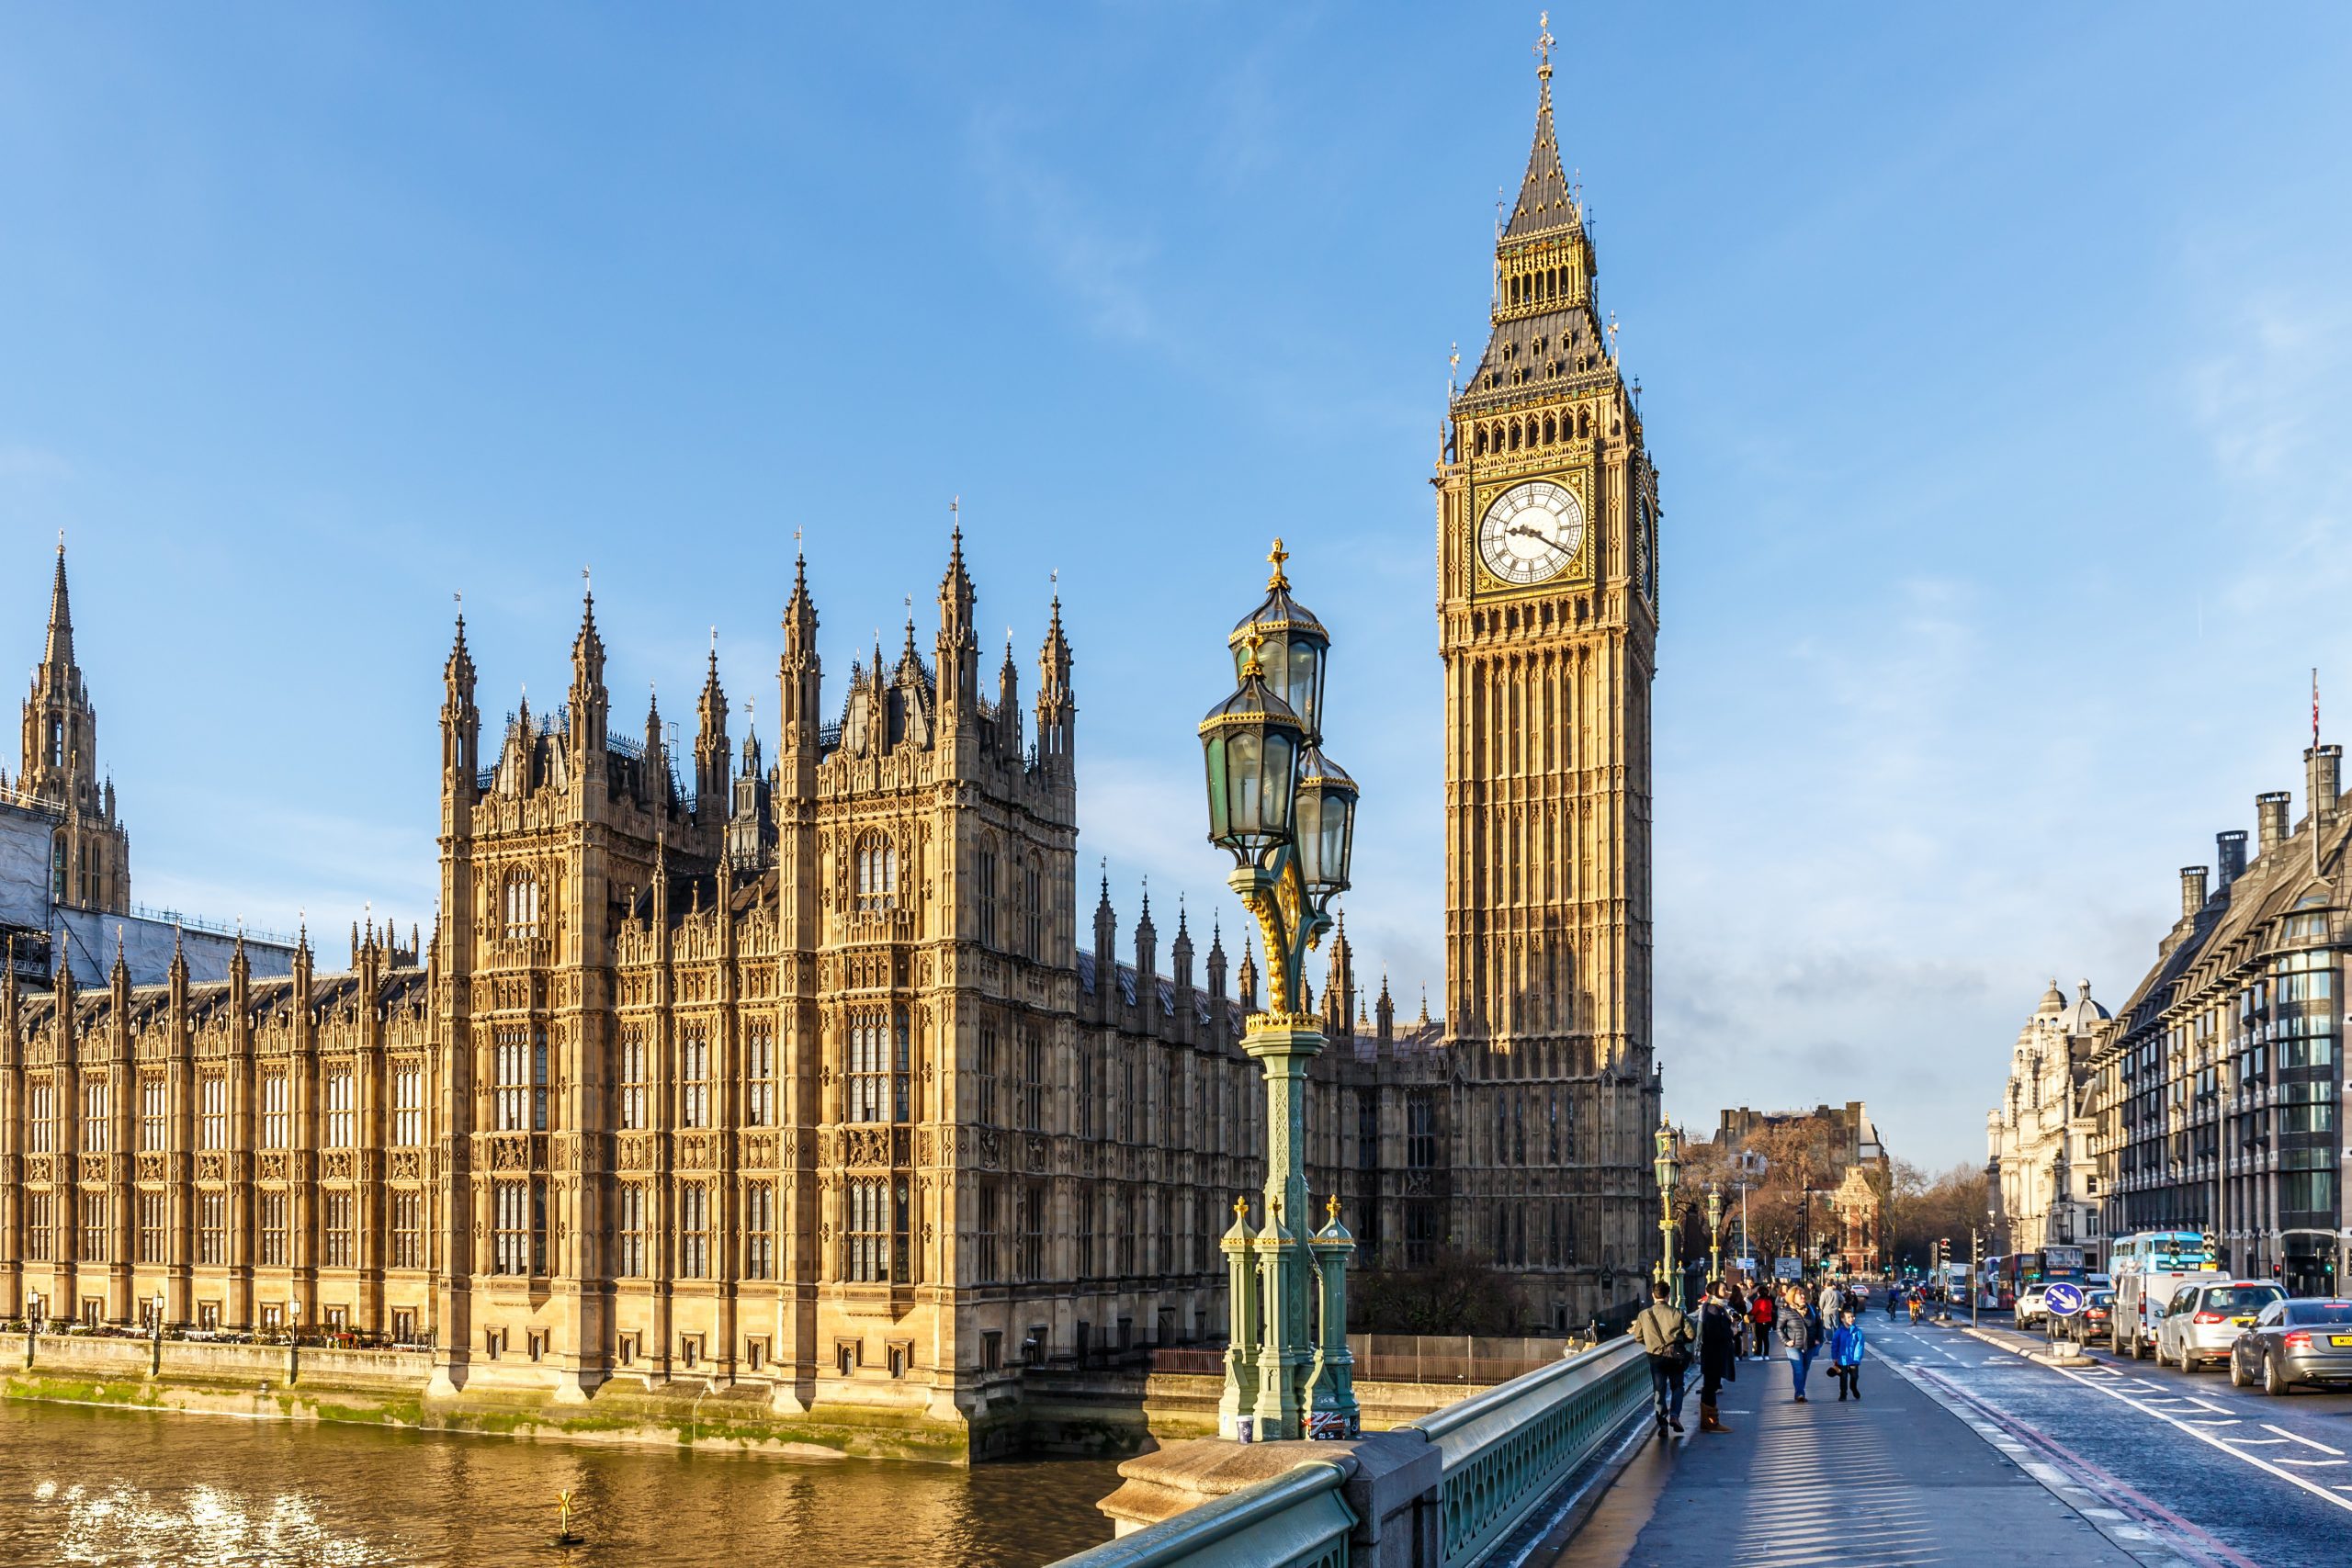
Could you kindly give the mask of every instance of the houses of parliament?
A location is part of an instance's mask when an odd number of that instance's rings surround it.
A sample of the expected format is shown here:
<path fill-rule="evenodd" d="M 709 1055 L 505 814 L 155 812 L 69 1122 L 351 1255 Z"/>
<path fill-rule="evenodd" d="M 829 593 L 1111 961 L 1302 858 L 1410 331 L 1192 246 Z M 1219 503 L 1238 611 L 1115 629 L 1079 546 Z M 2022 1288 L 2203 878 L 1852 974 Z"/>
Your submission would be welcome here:
<path fill-rule="evenodd" d="M 102 971 L 59 951 L 0 973 L 0 1314 L 232 1330 L 344 1329 L 429 1348 L 430 1393 L 484 1387 L 580 1402 L 613 1382 L 749 1389 L 781 1412 L 883 1411 L 979 1427 L 1020 1400 L 1027 1369 L 1225 1334 L 1222 1235 L 1235 1196 L 1262 1182 L 1264 1092 L 1238 1039 L 1259 999 L 1254 961 L 1180 911 L 1165 944 L 1148 897 L 1126 920 L 1080 856 L 1078 683 L 1056 599 L 1033 667 L 985 664 L 959 534 L 948 542 L 933 636 L 863 649 L 827 690 L 816 590 L 797 563 L 785 591 L 770 738 L 738 732 L 713 653 L 681 755 L 660 712 L 615 714 L 594 595 L 583 595 L 563 702 L 485 722 L 461 617 L 442 668 L 437 919 L 413 937 L 363 924 L 331 973 L 308 931 L 261 964 L 248 941 L 132 942 L 128 831 L 98 774 L 96 715 L 73 642 L 62 546 L 9 807 L 46 836 L 45 889 L 113 937 Z M 1657 480 L 1594 299 L 1595 254 L 1555 145 L 1547 58 L 1520 202 L 1498 234 L 1491 342 L 1451 405 L 1436 472 L 1439 648 L 1445 667 L 1446 1019 L 1405 1020 L 1360 977 L 1342 927 L 1317 998 L 1329 1040 L 1310 1084 L 1309 1184 L 1338 1196 L 1369 1267 L 1407 1267 L 1458 1248 L 1518 1277 L 1532 1328 L 1571 1328 L 1640 1290 L 1657 1243 L 1648 1139 L 1660 1102 L 1649 1046 L 1649 692 L 1657 613 Z"/>

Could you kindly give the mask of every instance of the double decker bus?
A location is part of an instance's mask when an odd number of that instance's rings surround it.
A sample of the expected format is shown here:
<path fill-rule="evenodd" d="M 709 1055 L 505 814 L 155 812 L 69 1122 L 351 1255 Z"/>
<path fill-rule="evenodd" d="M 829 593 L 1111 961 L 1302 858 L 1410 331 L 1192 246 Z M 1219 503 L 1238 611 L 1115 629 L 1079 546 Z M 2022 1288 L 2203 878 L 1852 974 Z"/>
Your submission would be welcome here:
<path fill-rule="evenodd" d="M 2111 1323 L 2110 1348 L 2117 1354 L 2145 1355 L 2154 1345 L 2157 1314 L 2183 1280 L 2220 1271 L 2208 1237 L 2203 1233 L 2181 1231 L 2150 1231 L 2114 1238 L 2109 1245 L 2109 1268 L 2115 1296 Z"/>

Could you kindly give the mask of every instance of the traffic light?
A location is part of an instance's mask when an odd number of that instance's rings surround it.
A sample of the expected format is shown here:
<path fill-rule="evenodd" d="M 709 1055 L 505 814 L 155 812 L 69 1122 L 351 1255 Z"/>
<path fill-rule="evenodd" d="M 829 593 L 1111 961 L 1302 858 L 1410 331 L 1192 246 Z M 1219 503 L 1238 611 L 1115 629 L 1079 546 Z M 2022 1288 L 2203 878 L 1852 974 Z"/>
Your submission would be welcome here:
<path fill-rule="evenodd" d="M 2207 1231 L 2201 1234 L 2200 1242 L 2205 1262 L 2210 1267 L 2214 1263 L 2220 1253 L 2220 1239 L 2215 1232 Z"/>

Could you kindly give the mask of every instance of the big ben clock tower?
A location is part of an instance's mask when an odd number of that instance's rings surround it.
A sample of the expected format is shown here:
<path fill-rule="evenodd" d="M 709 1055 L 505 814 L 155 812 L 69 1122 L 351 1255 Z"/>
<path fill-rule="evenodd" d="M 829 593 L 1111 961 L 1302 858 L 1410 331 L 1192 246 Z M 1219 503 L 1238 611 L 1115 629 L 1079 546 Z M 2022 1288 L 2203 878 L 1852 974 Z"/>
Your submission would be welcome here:
<path fill-rule="evenodd" d="M 1649 1159 L 1660 1094 L 1651 1064 L 1650 701 L 1657 617 L 1657 488 L 1640 423 L 1595 303 L 1596 255 L 1556 147 L 1549 33 L 1540 40 L 1539 97 L 1532 152 L 1521 190 L 1497 239 L 1490 338 L 1472 377 L 1456 389 L 1437 476 L 1440 645 L 1446 670 L 1447 1025 L 1458 1055 L 1453 1240 L 1522 1276 L 1531 1310 L 1566 1325 L 1642 1291 L 1660 1239 Z"/>

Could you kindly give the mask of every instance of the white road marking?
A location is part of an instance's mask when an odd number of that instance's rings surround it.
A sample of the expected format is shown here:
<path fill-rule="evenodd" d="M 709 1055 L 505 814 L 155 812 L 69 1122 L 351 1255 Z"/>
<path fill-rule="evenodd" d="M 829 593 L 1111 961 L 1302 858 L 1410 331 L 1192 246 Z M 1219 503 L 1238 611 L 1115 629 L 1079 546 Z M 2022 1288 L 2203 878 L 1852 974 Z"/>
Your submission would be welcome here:
<path fill-rule="evenodd" d="M 2194 1396 L 2187 1396 L 2189 1402 L 2210 1411 L 2219 1414 L 2226 1414 L 2229 1407 L 2214 1404 Z"/>
<path fill-rule="evenodd" d="M 2278 1461 L 2282 1464 L 2291 1465 L 2302 1468 L 2321 1468 L 2343 1466 L 2346 1461 L 2340 1459 L 2325 1460 L 2305 1460 L 2288 1457 L 2284 1457 Z"/>
<path fill-rule="evenodd" d="M 2266 1429 L 2286 1438 L 2301 1443 L 2339 1458 L 2344 1456 L 2345 1450 L 2328 1446 L 2291 1431 L 2266 1422 L 2262 1424 Z"/>
<path fill-rule="evenodd" d="M 2192 1437 L 2348 1512 L 2352 1512 L 2352 1500 L 2337 1495 L 2337 1489 L 2327 1488 L 2267 1460 L 2244 1451 L 2244 1448 L 2260 1439 L 2242 1440 L 2235 1443 L 2204 1430 L 2165 1411 L 2154 1409 L 2151 1402 L 2138 1400 L 2065 1369 L 2054 1369 L 2061 1374 L 2175 1427 Z"/>

